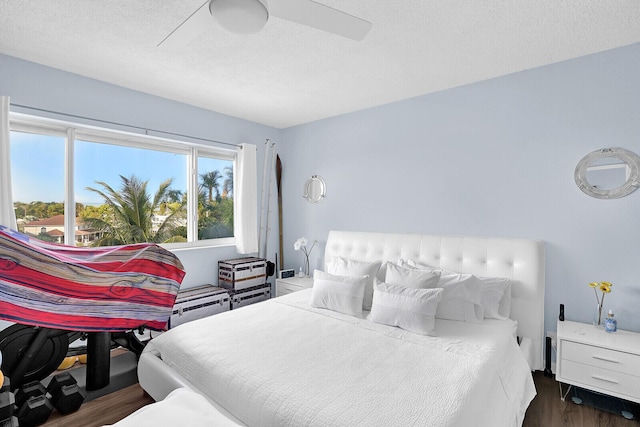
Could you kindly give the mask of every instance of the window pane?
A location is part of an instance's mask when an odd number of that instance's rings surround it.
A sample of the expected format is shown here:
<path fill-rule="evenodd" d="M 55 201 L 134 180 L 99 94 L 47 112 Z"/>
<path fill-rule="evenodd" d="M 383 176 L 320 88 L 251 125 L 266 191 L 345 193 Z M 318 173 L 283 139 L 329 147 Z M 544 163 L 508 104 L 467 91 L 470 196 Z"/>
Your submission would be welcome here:
<path fill-rule="evenodd" d="M 76 140 L 75 145 L 75 199 L 82 207 L 78 214 L 83 220 L 84 229 L 80 231 L 97 245 L 116 245 L 143 242 L 165 243 L 172 242 L 185 242 L 187 237 L 186 216 L 187 188 L 187 156 L 184 154 Z"/>
<path fill-rule="evenodd" d="M 77 245 L 87 246 L 120 245 L 140 242 L 177 243 L 207 240 L 206 244 L 229 244 L 234 236 L 233 223 L 233 210 L 235 153 L 229 150 L 197 147 L 184 143 L 96 128 L 86 128 L 68 123 L 54 123 L 17 119 L 12 122 L 11 145 L 13 199 L 19 229 L 45 240 L 63 243 L 73 235 Z M 73 193 L 67 196 L 75 202 L 75 230 L 64 230 L 65 214 L 70 215 L 72 210 L 64 205 L 67 188 Z M 67 140 L 73 134 L 77 140 Z M 223 239 L 212 243 L 212 239 Z"/>
<path fill-rule="evenodd" d="M 65 137 L 10 131 L 10 139 L 12 192 L 16 216 L 19 230 L 42 240 L 60 243 L 64 243 L 64 175 Z"/>
<path fill-rule="evenodd" d="M 229 160 L 224 160 L 211 157 L 199 156 L 198 161 L 199 198 L 198 203 L 198 240 L 233 237 L 233 162 Z"/>

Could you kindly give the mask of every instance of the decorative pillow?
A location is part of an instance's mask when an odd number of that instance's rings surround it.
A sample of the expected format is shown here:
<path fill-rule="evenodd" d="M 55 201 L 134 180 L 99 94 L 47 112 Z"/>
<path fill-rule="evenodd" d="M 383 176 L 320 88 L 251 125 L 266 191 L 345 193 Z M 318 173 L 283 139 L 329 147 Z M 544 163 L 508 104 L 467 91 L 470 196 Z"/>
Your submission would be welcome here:
<path fill-rule="evenodd" d="M 376 278 L 374 285 L 373 303 L 370 316 L 371 320 L 375 322 L 399 327 L 408 331 L 423 335 L 434 335 L 435 315 L 443 291 L 439 288 L 431 289 L 417 289 L 379 282 Z"/>
<path fill-rule="evenodd" d="M 435 288 L 438 283 L 440 276 L 439 272 L 432 270 L 422 270 L 411 268 L 406 268 L 390 262 L 387 262 L 386 268 L 387 268 L 385 280 L 385 283 L 389 284 L 421 289 L 430 288 Z"/>
<path fill-rule="evenodd" d="M 482 286 L 479 280 L 473 274 L 454 274 L 441 276 L 439 281 L 436 286 L 443 289 L 443 294 L 436 315 L 437 318 L 475 323 L 483 323 L 484 311 L 482 304 Z"/>
<path fill-rule="evenodd" d="M 314 273 L 314 281 L 311 296 L 310 304 L 312 307 L 323 308 L 354 316 L 360 316 L 362 311 L 364 292 L 369 276 L 354 277 L 348 276 L 338 276 L 315 270 Z"/>
<path fill-rule="evenodd" d="M 493 318 L 503 320 L 509 318 L 510 314 L 511 300 L 511 279 L 505 278 L 476 276 L 482 284 L 482 303 L 484 310 L 484 318 Z M 399 260 L 400 265 L 411 268 L 430 271 L 440 272 L 442 276 L 460 274 L 455 272 L 441 269 L 421 264 L 413 260 Z"/>
<path fill-rule="evenodd" d="M 373 293 L 373 281 L 377 274 L 381 264 L 381 261 L 370 262 L 358 261 L 335 256 L 327 265 L 327 273 L 340 276 L 351 276 L 355 277 L 368 276 L 368 280 L 365 289 L 363 304 L 363 310 L 370 310 L 371 308 Z"/>

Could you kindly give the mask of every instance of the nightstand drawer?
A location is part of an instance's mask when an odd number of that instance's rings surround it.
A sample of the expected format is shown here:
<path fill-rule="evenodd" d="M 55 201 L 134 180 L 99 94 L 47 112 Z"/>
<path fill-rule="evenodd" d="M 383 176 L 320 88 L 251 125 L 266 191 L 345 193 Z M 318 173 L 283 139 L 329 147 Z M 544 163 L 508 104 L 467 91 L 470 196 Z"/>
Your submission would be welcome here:
<path fill-rule="evenodd" d="M 305 286 L 295 284 L 282 281 L 278 283 L 278 294 L 279 296 L 302 290 L 306 288 Z"/>
<path fill-rule="evenodd" d="M 564 359 L 562 361 L 562 378 L 573 384 L 581 385 L 598 390 L 604 390 L 615 393 L 633 397 L 637 400 L 637 396 L 640 395 L 640 378 L 622 373 L 583 364 Z"/>
<path fill-rule="evenodd" d="M 290 294 L 291 292 L 295 292 L 300 291 L 304 289 L 304 286 L 299 286 L 292 283 L 280 282 L 278 288 L 278 294 L 283 295 Z"/>
<path fill-rule="evenodd" d="M 595 346 L 582 344 L 565 340 L 562 343 L 562 357 L 563 361 L 568 360 L 603 369 L 640 377 L 640 355 L 627 353 Z"/>
<path fill-rule="evenodd" d="M 313 278 L 309 277 L 291 277 L 293 278 L 279 279 L 276 280 L 276 297 L 281 296 L 313 287 Z"/>

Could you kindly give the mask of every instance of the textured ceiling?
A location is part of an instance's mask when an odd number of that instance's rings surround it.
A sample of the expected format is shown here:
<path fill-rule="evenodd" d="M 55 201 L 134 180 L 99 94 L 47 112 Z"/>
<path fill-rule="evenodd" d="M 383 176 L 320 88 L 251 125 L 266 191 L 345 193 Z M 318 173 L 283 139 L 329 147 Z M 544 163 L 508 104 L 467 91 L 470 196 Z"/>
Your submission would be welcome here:
<path fill-rule="evenodd" d="M 157 48 L 157 44 L 181 22 L 202 4 L 204 0 L 0 0 L 0 52 L 9 55 L 141 91 L 279 128 L 283 128 L 503 75 L 634 43 L 640 42 L 640 1 L 636 0 L 392 0 L 318 0 L 322 3 L 373 22 L 373 27 L 365 39 L 359 42 L 272 17 L 262 31 L 253 35 L 237 35 L 226 32 L 214 22 L 187 46 L 179 49 Z"/>

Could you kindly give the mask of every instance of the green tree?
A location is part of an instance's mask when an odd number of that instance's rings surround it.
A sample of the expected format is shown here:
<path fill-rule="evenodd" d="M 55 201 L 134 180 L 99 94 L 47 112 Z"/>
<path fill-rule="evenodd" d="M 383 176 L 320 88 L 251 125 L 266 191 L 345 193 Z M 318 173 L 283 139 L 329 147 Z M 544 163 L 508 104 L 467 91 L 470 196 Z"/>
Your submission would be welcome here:
<path fill-rule="evenodd" d="M 14 203 L 14 210 L 16 217 L 16 219 L 25 218 L 26 218 L 27 214 L 28 205 L 22 202 L 18 202 Z"/>
<path fill-rule="evenodd" d="M 48 218 L 47 213 L 48 204 L 40 201 L 34 201 L 29 204 L 28 213 L 29 214 L 41 219 L 46 218 Z"/>
<path fill-rule="evenodd" d="M 178 190 L 169 189 L 166 194 L 164 198 L 160 204 L 159 211 L 159 215 L 165 215 L 169 211 L 173 211 L 182 209 L 186 204 L 186 195 L 182 191 Z"/>
<path fill-rule="evenodd" d="M 57 215 L 61 215 L 64 214 L 64 203 L 60 202 L 53 202 L 47 204 L 46 212 L 46 216 L 49 218 Z"/>
<path fill-rule="evenodd" d="M 218 170 L 214 170 L 200 175 L 201 181 L 201 187 L 202 187 L 208 190 L 208 199 L 209 203 L 213 203 L 213 190 L 216 194 L 216 200 L 220 194 L 219 188 L 220 186 L 218 182 L 222 177 L 222 176 Z"/>
<path fill-rule="evenodd" d="M 209 239 L 229 237 L 233 237 L 233 199 L 224 198 L 214 203 L 207 203 L 207 196 L 204 191 L 200 191 L 198 195 L 198 239 Z"/>
<path fill-rule="evenodd" d="M 37 239 L 43 241 L 55 243 L 55 238 L 51 237 L 49 234 L 45 233 L 40 233 L 37 235 Z"/>
<path fill-rule="evenodd" d="M 226 176 L 223 183 L 223 196 L 226 197 L 232 197 L 233 193 L 233 180 L 234 176 L 232 167 L 225 167 L 224 170 L 225 176 Z"/>
<path fill-rule="evenodd" d="M 148 181 L 142 181 L 133 175 L 129 178 L 121 176 L 121 187 L 119 191 L 115 190 L 105 182 L 97 181 L 104 189 L 100 190 L 90 187 L 86 188 L 100 195 L 110 209 L 111 218 L 89 218 L 90 226 L 103 232 L 103 237 L 96 242 L 96 246 L 129 244 L 133 243 L 148 242 L 160 243 L 168 241 L 175 241 L 174 231 L 178 224 L 178 220 L 184 217 L 184 209 L 173 210 L 154 226 L 153 219 L 161 204 L 166 198 L 174 179 L 169 179 L 161 183 L 153 198 L 147 191 Z"/>
<path fill-rule="evenodd" d="M 86 222 L 90 222 L 95 219 L 101 220 L 107 222 L 108 222 L 110 218 L 113 218 L 113 211 L 107 204 L 103 204 L 98 206 L 85 206 L 82 212 L 79 216 L 82 220 Z"/>

